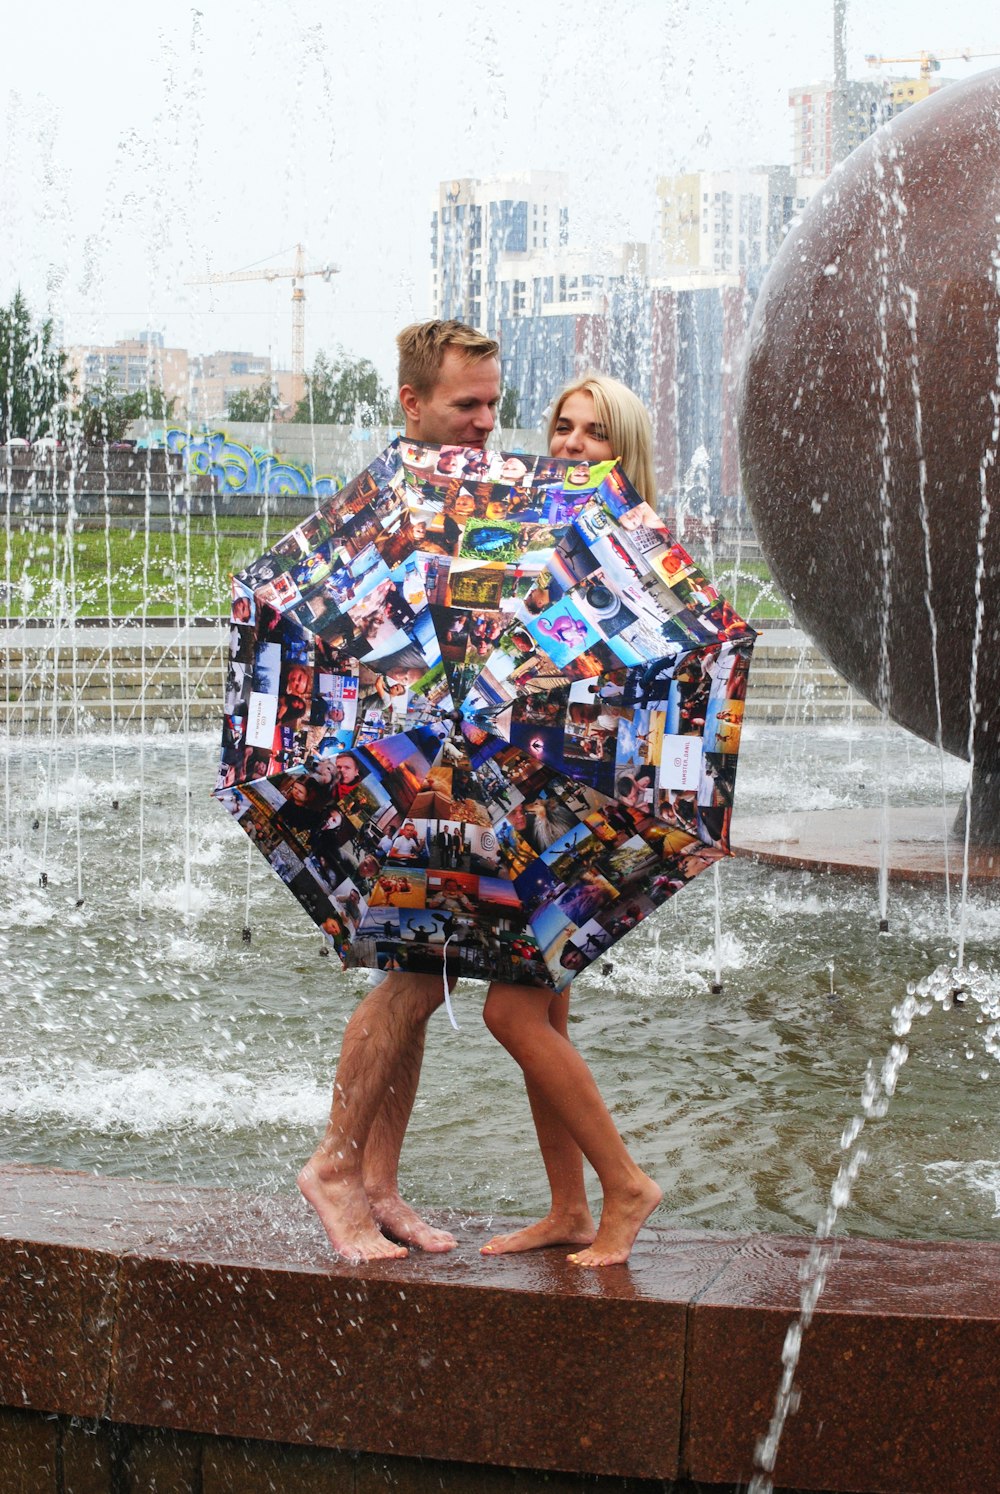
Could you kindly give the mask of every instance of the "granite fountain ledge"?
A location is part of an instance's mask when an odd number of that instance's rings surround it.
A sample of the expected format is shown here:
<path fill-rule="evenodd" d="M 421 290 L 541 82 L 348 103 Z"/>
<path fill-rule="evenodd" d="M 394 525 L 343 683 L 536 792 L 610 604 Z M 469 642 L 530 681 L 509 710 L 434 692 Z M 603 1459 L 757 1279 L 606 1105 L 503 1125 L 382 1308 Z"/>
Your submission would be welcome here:
<path fill-rule="evenodd" d="M 0 1405 L 112 1425 L 413 1459 L 614 1477 L 732 1484 L 750 1477 L 754 1444 L 770 1419 L 785 1330 L 797 1311 L 797 1271 L 810 1246 L 804 1237 L 717 1235 L 654 1228 L 643 1232 L 629 1267 L 590 1273 L 571 1268 L 558 1251 L 492 1260 L 477 1253 L 495 1224 L 481 1219 L 450 1220 L 460 1244 L 451 1255 L 352 1267 L 331 1260 L 317 1225 L 300 1201 L 7 1166 L 0 1169 Z M 801 1409 L 788 1422 L 775 1475 L 780 1486 L 822 1490 L 967 1491 L 995 1487 L 997 1394 L 1000 1377 L 1000 1244 L 846 1241 L 804 1345 L 799 1370 Z"/>

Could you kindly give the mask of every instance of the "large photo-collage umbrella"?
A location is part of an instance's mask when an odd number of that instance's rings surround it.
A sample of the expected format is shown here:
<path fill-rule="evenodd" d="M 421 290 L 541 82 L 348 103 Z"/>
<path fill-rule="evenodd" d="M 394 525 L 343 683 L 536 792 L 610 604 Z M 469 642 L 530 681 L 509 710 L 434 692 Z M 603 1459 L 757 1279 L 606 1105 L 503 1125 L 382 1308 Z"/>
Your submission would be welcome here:
<path fill-rule="evenodd" d="M 347 967 L 449 973 L 559 989 L 706 866 L 729 854 L 729 825 L 753 631 L 718 593 L 613 462 L 596 465 L 399 440 L 235 579 L 221 767 L 215 793 L 323 931 Z"/>

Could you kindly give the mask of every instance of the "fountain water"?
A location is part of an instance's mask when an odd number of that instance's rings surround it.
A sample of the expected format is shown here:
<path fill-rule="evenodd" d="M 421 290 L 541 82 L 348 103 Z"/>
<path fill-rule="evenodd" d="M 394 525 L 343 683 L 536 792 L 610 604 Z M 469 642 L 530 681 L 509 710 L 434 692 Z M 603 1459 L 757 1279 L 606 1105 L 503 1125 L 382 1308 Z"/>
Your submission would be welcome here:
<path fill-rule="evenodd" d="M 996 541 L 989 530 L 1000 419 L 1000 313 L 995 194 L 1000 73 L 993 73 L 938 97 L 873 137 L 840 167 L 787 241 L 761 290 L 743 374 L 741 441 L 748 497 L 764 547 L 782 586 L 795 597 L 797 614 L 852 681 L 890 715 L 936 743 L 944 775 L 944 748 L 963 754 L 973 769 L 959 820 L 963 866 L 955 967 L 941 966 L 914 985 L 893 1015 L 897 1040 L 943 991 L 953 1005 L 966 981 L 964 936 L 972 841 L 984 848 L 980 866 L 993 879 L 993 851 L 1000 855 L 997 740 L 981 702 L 993 697 L 999 651 Z M 819 1245 L 804 1275 L 799 1318 L 786 1337 L 782 1378 L 768 1435 L 759 1446 L 753 1490 L 768 1490 L 784 1423 L 795 1402 L 794 1379 L 801 1341 L 826 1276 L 830 1257 Z M 898 1041 L 890 1050 L 877 1085 L 867 1085 L 863 1116 L 844 1133 L 847 1152 L 817 1234 L 820 1241 L 830 1234 L 865 1157 L 855 1144 L 866 1116 L 884 1112 L 907 1054 Z M 890 762 L 883 756 L 878 878 L 881 931 L 888 932 Z M 947 828 L 941 838 L 948 927 L 952 924 Z M 968 204 L 979 219 L 971 235 L 960 205 Z M 872 398 L 853 403 L 848 391 L 868 388 Z"/>
<path fill-rule="evenodd" d="M 37 715 L 29 712 L 30 650 L 22 649 L 4 753 L 6 805 L 2 939 L 11 1044 L 0 1062 L 0 1103 L 17 1155 L 48 1165 L 282 1191 L 324 1113 L 335 1046 L 330 1019 L 345 1020 L 361 982 L 337 981 L 273 881 L 202 796 L 214 777 L 216 733 L 199 733 L 194 632 L 197 493 L 189 482 L 155 513 L 155 462 L 141 465 L 140 693 L 134 706 L 116 684 L 129 636 L 114 623 L 114 462 L 100 449 L 110 730 L 88 718 L 79 480 L 84 467 L 71 467 L 63 509 L 53 460 L 49 512 L 28 510 L 28 534 L 48 545 L 52 663 Z M 995 1238 L 997 1173 L 986 1128 L 966 1105 L 973 1009 L 939 999 L 919 982 L 902 1003 L 898 994 L 921 968 L 945 964 L 954 930 L 950 904 L 943 923 L 936 893 L 917 886 L 899 891 L 885 938 L 870 938 L 873 910 L 887 922 L 887 861 L 873 889 L 794 872 L 773 874 L 744 861 L 687 892 L 616 956 L 616 983 L 631 993 L 628 1008 L 609 1013 L 598 970 L 581 979 L 576 1028 L 641 1164 L 668 1184 L 672 1222 L 732 1230 L 809 1232 L 820 1215 L 820 1243 L 803 1286 L 801 1326 L 813 1311 L 850 1192 L 855 1204 L 846 1226 L 873 1235 Z M 855 804 L 885 819 L 890 798 L 933 807 L 965 787 L 964 768 L 918 744 L 896 784 L 884 768 L 906 750 L 892 725 L 823 728 L 812 721 L 801 667 L 781 727 L 754 726 L 752 698 L 741 769 L 740 812 Z M 468 1088 L 454 1089 L 454 1049 L 433 1043 L 406 1166 L 428 1202 L 473 1212 L 534 1210 L 544 1201 L 541 1180 L 524 1182 L 530 1146 L 520 1093 L 473 1020 L 463 1022 L 463 1059 L 488 1101 L 489 1133 L 469 1117 Z M 940 743 L 952 704 L 938 666 L 937 578 L 950 576 L 932 506 L 939 483 L 923 433 L 925 291 L 908 281 L 901 296 L 909 352 L 903 360 L 916 429 L 922 584 L 936 688 L 926 737 Z M 876 557 L 884 606 L 875 695 L 886 708 L 897 703 L 894 474 L 899 473 L 897 359 L 879 341 Z M 864 1090 L 865 1124 L 898 1087 L 895 1128 L 867 1142 L 873 1165 L 862 1175 L 858 1128 L 849 1121 L 829 1205 L 823 1200 L 848 1099 L 891 1014 L 900 1043 L 915 1011 L 927 1016 L 906 1084 L 898 1083 L 905 1051 L 896 1047 Z M 152 661 L 156 523 L 163 518 L 170 534 L 172 642 L 180 663 L 175 733 L 163 733 L 153 697 L 166 648 Z M 975 703 L 987 694 L 978 649 L 992 618 L 989 512 L 998 432 L 993 427 L 978 474 L 977 578 L 968 756 L 981 752 Z M 963 881 L 956 956 L 995 1047 L 998 989 L 994 976 L 971 971 L 970 953 L 988 962 L 998 933 L 995 909 Z M 905 183 L 897 180 L 879 227 L 881 299 L 895 297 L 887 242 Z M 24 587 L 7 554 L 7 635 L 26 641 L 13 601 Z M 224 569 L 215 502 L 211 502 L 211 590 L 217 598 Z M 739 578 L 739 549 L 711 557 L 723 590 Z M 797 1336 L 789 1338 L 782 1420 L 793 1403 Z M 266 497 L 247 554 L 266 544 L 273 517 Z M 774 1428 L 759 1461 L 762 1478 L 774 1466 Z M 5 511 L 18 505 L 6 452 Z"/>

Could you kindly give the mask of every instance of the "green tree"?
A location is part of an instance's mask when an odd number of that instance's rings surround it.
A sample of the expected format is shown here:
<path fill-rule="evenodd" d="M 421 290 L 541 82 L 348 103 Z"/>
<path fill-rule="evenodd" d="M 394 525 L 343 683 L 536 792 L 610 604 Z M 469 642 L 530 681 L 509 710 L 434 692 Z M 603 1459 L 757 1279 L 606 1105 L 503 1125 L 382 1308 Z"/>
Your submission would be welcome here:
<path fill-rule="evenodd" d="M 142 402 L 139 415 L 133 418 L 145 418 L 158 421 L 169 421 L 175 419 L 178 400 L 177 396 L 166 397 L 165 392 L 161 387 L 153 385 L 141 393 L 140 398 Z"/>
<path fill-rule="evenodd" d="M 278 404 L 277 395 L 270 383 L 262 383 L 255 388 L 242 388 L 231 394 L 227 401 L 227 416 L 230 421 L 266 423 L 272 419 Z"/>
<path fill-rule="evenodd" d="M 381 381 L 373 364 L 367 359 L 352 359 L 341 350 L 331 359 L 321 349 L 316 355 L 311 373 L 306 376 L 306 396 L 297 404 L 292 420 L 299 423 L 377 425 L 387 423 L 392 415 L 392 402 L 388 388 Z"/>
<path fill-rule="evenodd" d="M 0 308 L 0 444 L 16 437 L 30 440 L 57 433 L 63 428 L 69 382 L 66 354 L 55 345 L 53 323 L 49 318 L 36 327 L 25 298 L 19 288 L 8 307 Z"/>
<path fill-rule="evenodd" d="M 176 397 L 167 398 L 161 388 L 154 386 L 129 393 L 123 390 L 113 374 L 106 374 L 102 383 L 87 389 L 79 412 L 80 430 L 85 439 L 90 442 L 113 442 L 122 440 L 131 422 L 144 418 L 163 421 L 174 418 L 177 401 Z"/>
<path fill-rule="evenodd" d="M 502 429 L 514 429 L 517 425 L 519 402 L 518 391 L 511 386 L 504 385 L 501 397 L 498 414 L 498 423 Z"/>

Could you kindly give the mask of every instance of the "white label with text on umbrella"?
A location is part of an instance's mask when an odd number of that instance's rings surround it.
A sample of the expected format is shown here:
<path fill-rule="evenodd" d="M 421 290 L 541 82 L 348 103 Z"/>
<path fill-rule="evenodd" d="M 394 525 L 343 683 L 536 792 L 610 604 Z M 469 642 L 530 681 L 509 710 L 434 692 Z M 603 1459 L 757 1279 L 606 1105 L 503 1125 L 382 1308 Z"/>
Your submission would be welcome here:
<path fill-rule="evenodd" d="M 703 739 L 697 736 L 664 734 L 662 741 L 659 775 L 659 787 L 663 790 L 676 791 L 697 790 L 702 763 Z"/>
<path fill-rule="evenodd" d="M 273 743 L 278 703 L 278 696 L 251 691 L 249 700 L 246 739 L 246 744 L 251 747 L 271 747 Z"/>

